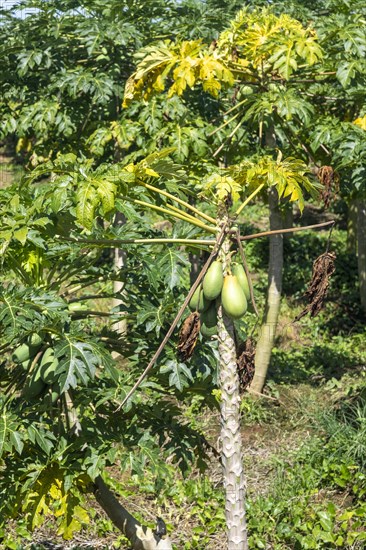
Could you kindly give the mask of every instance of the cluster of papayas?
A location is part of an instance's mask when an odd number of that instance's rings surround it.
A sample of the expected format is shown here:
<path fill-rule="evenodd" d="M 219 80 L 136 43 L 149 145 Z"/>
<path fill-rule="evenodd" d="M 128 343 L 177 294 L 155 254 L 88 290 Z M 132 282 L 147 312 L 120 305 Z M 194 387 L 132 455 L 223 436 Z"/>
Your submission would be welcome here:
<path fill-rule="evenodd" d="M 217 300 L 221 300 L 222 307 L 227 315 L 234 319 L 238 319 L 242 317 L 247 310 L 250 293 L 248 280 L 243 266 L 237 263 L 233 264 L 231 273 L 224 276 L 222 263 L 219 261 L 213 261 L 209 268 L 200 286 L 196 290 L 191 299 L 189 306 L 192 311 L 197 311 L 200 313 L 201 327 L 201 333 L 207 337 L 211 337 L 217 333 Z"/>
<path fill-rule="evenodd" d="M 52 347 L 47 347 L 37 361 L 28 377 L 22 390 L 22 396 L 27 400 L 35 398 L 44 390 L 46 386 L 53 386 L 55 379 L 55 371 L 58 365 L 58 360 L 55 356 L 54 351 Z M 26 371 L 33 362 L 38 352 L 41 351 L 43 340 L 42 336 L 34 332 L 26 342 L 20 345 L 14 352 L 12 357 L 14 362 L 18 364 Z M 59 394 L 57 396 L 52 402 L 56 400 Z"/>

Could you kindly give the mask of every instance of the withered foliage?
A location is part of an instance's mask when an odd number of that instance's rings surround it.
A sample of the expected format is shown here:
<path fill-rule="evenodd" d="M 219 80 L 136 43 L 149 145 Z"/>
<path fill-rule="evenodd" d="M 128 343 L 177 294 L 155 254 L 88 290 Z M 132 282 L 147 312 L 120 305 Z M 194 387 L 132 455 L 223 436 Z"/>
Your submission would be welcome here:
<path fill-rule="evenodd" d="M 255 348 L 255 343 L 252 338 L 248 338 L 245 342 L 241 343 L 238 349 L 237 356 L 237 365 L 239 380 L 240 387 L 240 391 L 242 394 L 250 384 L 253 378 L 254 374 L 255 367 L 254 365 L 256 349 Z"/>
<path fill-rule="evenodd" d="M 181 327 L 179 335 L 179 342 L 177 347 L 180 358 L 184 361 L 189 359 L 192 355 L 197 341 L 200 329 L 200 316 L 198 312 L 193 312 L 185 319 Z"/>
<path fill-rule="evenodd" d="M 310 317 L 314 317 L 321 311 L 326 297 L 329 284 L 329 279 L 335 270 L 335 264 L 336 254 L 331 252 L 326 252 L 319 256 L 313 263 L 313 271 L 312 278 L 308 290 L 306 291 L 305 296 L 309 303 L 295 319 L 296 322 L 310 312 Z"/>
<path fill-rule="evenodd" d="M 331 166 L 323 166 L 318 170 L 317 176 L 321 184 L 325 186 L 321 194 L 324 203 L 324 207 L 327 209 L 332 201 L 333 201 L 339 190 L 339 175 L 335 172 Z"/>

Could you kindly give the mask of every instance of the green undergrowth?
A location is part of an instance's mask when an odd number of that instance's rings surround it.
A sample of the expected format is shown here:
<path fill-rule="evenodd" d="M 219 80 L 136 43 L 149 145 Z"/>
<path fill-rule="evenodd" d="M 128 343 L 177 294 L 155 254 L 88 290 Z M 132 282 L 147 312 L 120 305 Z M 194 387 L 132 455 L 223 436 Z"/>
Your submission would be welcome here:
<path fill-rule="evenodd" d="M 295 550 L 310 549 L 318 550 L 327 549 L 362 550 L 366 542 L 366 399 L 352 388 L 352 382 L 345 377 L 342 391 L 334 384 L 316 388 L 310 385 L 282 387 L 272 383 L 270 389 L 271 395 L 278 395 L 279 404 L 274 401 L 245 397 L 243 403 L 243 439 L 253 438 L 245 458 L 246 474 L 251 481 L 248 491 L 247 516 L 251 549 Z M 208 470 L 203 476 L 193 472 L 186 478 L 177 475 L 176 467 L 166 465 L 164 482 L 157 485 L 153 476 L 147 471 L 140 477 L 119 476 L 117 465 L 109 471 L 106 479 L 120 499 L 139 520 L 154 527 L 156 515 L 163 516 L 176 549 L 217 550 L 225 545 L 224 495 L 219 462 L 213 457 Z M 104 548 L 128 548 L 127 542 L 98 509 L 92 507 L 92 522 L 80 535 L 86 541 L 107 539 Z M 25 544 L 25 539 L 32 540 L 19 523 L 16 536 L 12 533 L 12 543 L 1 548 L 42 550 L 46 546 Z M 83 547 L 93 548 L 84 542 Z M 252 450 L 257 449 L 257 457 Z"/>
<path fill-rule="evenodd" d="M 250 486 L 247 506 L 250 548 L 281 550 L 288 549 L 364 549 L 366 538 L 366 401 L 360 398 L 351 405 L 343 403 L 342 399 L 330 400 L 325 407 L 322 398 L 322 390 L 310 388 L 307 397 L 313 400 L 312 407 L 306 408 L 293 389 L 288 390 L 287 401 L 280 406 L 272 403 L 248 399 L 243 423 L 244 437 L 251 431 L 251 426 L 278 424 L 283 436 L 278 444 L 271 428 L 262 432 L 256 440 L 256 447 L 264 451 L 271 446 L 271 455 L 252 461 L 245 459 L 247 474 L 251 478 L 262 466 L 267 470 L 268 486 L 264 487 L 260 484 Z M 224 547 L 224 496 L 218 471 L 219 467 L 214 458 L 207 476 L 178 480 L 173 468 L 158 496 L 153 481 L 146 477 L 138 482 L 139 491 L 154 499 L 154 506 L 166 519 L 176 548 L 213 550 Z M 137 480 L 132 488 L 119 486 L 119 492 L 125 500 L 131 498 L 137 485 Z M 336 388 L 329 393 L 337 397 Z"/>
<path fill-rule="evenodd" d="M 357 267 L 353 256 L 347 252 L 345 232 L 337 229 L 332 234 L 330 249 L 337 253 L 336 270 L 332 278 L 324 308 L 316 318 L 304 317 L 299 322 L 293 322 L 304 306 L 303 296 L 311 277 L 313 260 L 327 249 L 329 232 L 295 234 L 285 241 L 284 294 L 276 341 L 265 391 L 267 398 L 257 399 L 245 394 L 241 403 L 245 474 L 248 480 L 248 499 L 247 508 L 250 549 L 284 550 L 322 549 L 360 550 L 366 547 L 366 348 L 365 320 L 358 305 Z M 154 475 L 148 463 L 139 477 L 122 474 L 117 465 L 108 471 L 106 479 L 122 503 L 137 519 L 153 528 L 157 515 L 164 517 L 175 549 L 220 550 L 225 547 L 224 495 L 219 460 L 213 456 L 208 468 L 202 475 L 196 467 L 184 479 L 170 463 L 164 465 L 164 475 Z M 57 530 L 50 522 L 42 532 L 30 533 L 21 521 L 0 533 L 0 549 L 43 550 L 50 547 L 41 541 L 48 540 L 65 548 L 129 548 L 127 541 L 113 526 L 89 496 L 85 501 L 91 520 L 77 536 L 81 544 L 64 541 L 54 535 Z M 267 281 L 268 240 L 262 239 L 247 243 L 246 254 L 253 276 L 258 305 L 262 312 Z M 219 415 L 202 409 L 203 399 L 201 395 L 186 406 L 185 414 L 191 426 L 205 435 L 212 445 L 216 446 L 219 429 Z M 264 208 L 257 205 L 249 231 L 256 232 L 261 225 Z M 254 322 L 254 313 L 245 318 L 242 337 Z"/>

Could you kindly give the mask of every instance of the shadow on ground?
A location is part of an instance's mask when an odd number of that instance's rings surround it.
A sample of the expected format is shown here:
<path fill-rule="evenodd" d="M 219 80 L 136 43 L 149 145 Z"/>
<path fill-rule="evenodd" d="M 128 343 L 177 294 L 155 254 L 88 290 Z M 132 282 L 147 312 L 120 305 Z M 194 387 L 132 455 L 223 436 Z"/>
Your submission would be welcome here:
<path fill-rule="evenodd" d="M 295 385 L 301 383 L 307 383 L 311 385 L 319 385 L 320 382 L 329 380 L 333 378 L 340 379 L 344 374 L 353 372 L 356 374 L 365 368 L 364 361 L 360 354 L 354 353 L 348 349 L 339 350 L 339 344 L 331 343 L 328 344 L 316 345 L 310 348 L 306 347 L 299 349 L 284 350 L 276 348 L 273 350 L 269 374 L 269 378 L 275 382 L 281 384 L 288 384 Z"/>

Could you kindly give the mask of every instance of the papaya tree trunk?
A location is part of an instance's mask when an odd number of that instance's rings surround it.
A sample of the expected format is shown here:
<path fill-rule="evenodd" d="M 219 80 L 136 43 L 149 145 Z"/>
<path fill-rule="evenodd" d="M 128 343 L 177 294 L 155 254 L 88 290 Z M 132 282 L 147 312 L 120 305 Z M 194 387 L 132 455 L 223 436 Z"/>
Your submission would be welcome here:
<path fill-rule="evenodd" d="M 270 361 L 272 349 L 273 348 L 280 309 L 280 304 L 282 288 L 283 248 L 283 235 L 271 235 L 269 241 L 268 291 L 264 315 L 256 350 L 255 363 L 255 373 L 250 388 L 257 393 L 261 393 L 264 386 Z M 283 228 L 282 218 L 278 204 L 278 195 L 276 189 L 271 189 L 269 194 L 270 226 L 270 230 L 278 230 Z"/>
<path fill-rule="evenodd" d="M 172 550 L 172 545 L 170 539 L 166 536 L 162 538 L 154 533 L 151 529 L 143 526 L 120 504 L 112 492 L 104 482 L 100 476 L 95 479 L 94 493 L 97 500 L 100 505 L 117 528 L 127 537 L 131 544 L 132 550 Z"/>
<path fill-rule="evenodd" d="M 357 208 L 358 215 L 357 218 L 357 234 L 358 238 L 357 240 L 358 250 L 358 265 L 359 283 L 361 304 L 366 314 L 366 199 L 362 199 L 358 201 Z"/>
<path fill-rule="evenodd" d="M 349 201 L 348 206 L 347 229 L 347 250 L 352 253 L 356 253 L 357 249 L 357 227 L 358 223 L 357 218 L 358 218 L 357 209 L 357 200 L 352 197 Z"/>
<path fill-rule="evenodd" d="M 225 507 L 228 544 L 227 549 L 232 550 L 248 550 L 245 510 L 245 485 L 242 455 L 242 445 L 240 427 L 240 405 L 239 382 L 236 359 L 236 348 L 234 338 L 234 330 L 233 321 L 228 317 L 220 306 L 218 310 L 218 341 L 221 399 L 221 452 L 226 503 Z M 221 257 L 225 271 L 230 245 L 230 241 L 225 241 L 221 250 Z"/>

